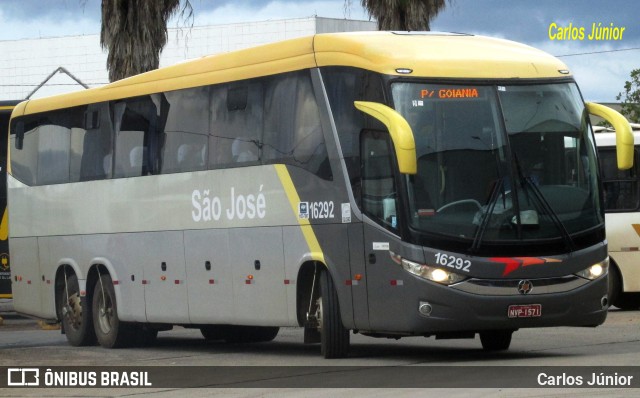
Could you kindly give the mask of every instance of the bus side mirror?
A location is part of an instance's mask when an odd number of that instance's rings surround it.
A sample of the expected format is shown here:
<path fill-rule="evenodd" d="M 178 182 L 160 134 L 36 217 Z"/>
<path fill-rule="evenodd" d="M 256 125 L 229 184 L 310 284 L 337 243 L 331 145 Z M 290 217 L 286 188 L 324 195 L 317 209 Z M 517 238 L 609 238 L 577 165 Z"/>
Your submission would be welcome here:
<path fill-rule="evenodd" d="M 15 135 L 16 133 L 15 147 L 16 149 L 21 150 L 23 149 L 24 135 L 24 122 L 21 121 L 17 121 L 15 125 Z"/>
<path fill-rule="evenodd" d="M 394 145 L 400 173 L 405 174 L 417 174 L 417 158 L 414 138 L 411 127 L 408 123 L 397 111 L 383 104 L 371 102 L 359 101 L 355 101 L 354 104 L 356 108 L 380 121 L 388 128 L 392 141 Z"/>
<path fill-rule="evenodd" d="M 606 106 L 590 102 L 586 104 L 587 111 L 591 114 L 601 117 L 611 124 L 615 130 L 616 134 L 616 145 L 617 163 L 618 169 L 623 170 L 629 169 L 633 166 L 634 152 L 634 139 L 631 127 L 625 117 L 616 111 Z"/>

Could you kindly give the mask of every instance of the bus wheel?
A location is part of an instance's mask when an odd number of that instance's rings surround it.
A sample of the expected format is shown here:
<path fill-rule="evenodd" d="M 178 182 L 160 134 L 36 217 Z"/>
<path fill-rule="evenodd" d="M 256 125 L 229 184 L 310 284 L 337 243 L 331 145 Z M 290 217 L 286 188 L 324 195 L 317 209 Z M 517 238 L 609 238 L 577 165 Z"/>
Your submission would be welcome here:
<path fill-rule="evenodd" d="M 93 322 L 98 343 L 105 348 L 119 348 L 136 341 L 136 331 L 133 326 L 120 321 L 118 317 L 115 293 L 111 277 L 107 274 L 101 274 L 96 283 L 93 296 Z"/>
<path fill-rule="evenodd" d="M 326 358 L 343 358 L 348 356 L 350 340 L 349 331 L 343 325 L 341 318 L 337 294 L 333 281 L 327 270 L 322 270 L 320 277 L 320 287 L 321 295 L 317 312 L 318 323 L 320 331 L 321 341 L 321 354 Z"/>
<path fill-rule="evenodd" d="M 620 274 L 615 265 L 611 264 L 609 269 L 608 286 L 608 294 L 609 304 L 620 308 L 618 304 L 620 304 L 618 299 L 621 295 L 622 291 L 622 282 L 620 276 Z"/>
<path fill-rule="evenodd" d="M 74 274 L 66 277 L 65 285 L 60 289 L 58 300 L 58 314 L 60 315 L 63 329 L 69 343 L 73 346 L 83 346 L 95 344 L 95 335 L 91 317 L 90 303 L 80 297 L 79 286 L 77 276 Z"/>
<path fill-rule="evenodd" d="M 510 345 L 512 337 L 513 331 L 509 330 L 496 330 L 490 331 L 480 332 L 480 338 L 482 346 L 485 351 L 503 351 L 508 349 Z"/>

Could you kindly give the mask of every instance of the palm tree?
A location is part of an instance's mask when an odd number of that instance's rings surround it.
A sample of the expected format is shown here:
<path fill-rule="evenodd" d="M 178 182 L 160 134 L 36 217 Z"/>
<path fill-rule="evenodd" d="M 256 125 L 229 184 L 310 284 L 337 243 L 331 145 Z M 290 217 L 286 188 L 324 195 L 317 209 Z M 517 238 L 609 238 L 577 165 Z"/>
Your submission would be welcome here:
<path fill-rule="evenodd" d="M 389 30 L 426 31 L 430 30 L 430 22 L 445 6 L 446 0 L 361 0 L 362 6 L 368 11 L 369 15 L 377 20 L 379 30 Z"/>
<path fill-rule="evenodd" d="M 167 20 L 180 11 L 182 17 L 186 20 L 192 19 L 193 10 L 189 0 L 102 0 L 102 20 L 100 42 L 102 48 L 108 50 L 107 66 L 110 82 L 158 68 L 160 54 L 167 41 Z"/>

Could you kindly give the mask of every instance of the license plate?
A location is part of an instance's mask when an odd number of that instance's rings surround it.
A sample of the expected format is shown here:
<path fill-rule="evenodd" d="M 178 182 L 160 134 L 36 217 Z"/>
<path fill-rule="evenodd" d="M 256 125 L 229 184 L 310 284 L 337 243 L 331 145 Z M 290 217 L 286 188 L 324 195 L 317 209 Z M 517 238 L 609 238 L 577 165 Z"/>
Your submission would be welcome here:
<path fill-rule="evenodd" d="M 508 318 L 522 318 L 539 317 L 541 316 L 542 308 L 541 304 L 531 304 L 527 305 L 510 305 L 508 308 Z"/>

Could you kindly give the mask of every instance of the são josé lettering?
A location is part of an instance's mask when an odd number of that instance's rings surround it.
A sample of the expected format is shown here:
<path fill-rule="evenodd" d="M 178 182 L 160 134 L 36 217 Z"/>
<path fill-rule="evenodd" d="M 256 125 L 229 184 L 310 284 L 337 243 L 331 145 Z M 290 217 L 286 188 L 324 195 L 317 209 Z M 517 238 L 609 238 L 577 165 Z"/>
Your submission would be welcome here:
<path fill-rule="evenodd" d="M 613 374 L 606 374 L 602 373 L 592 373 L 590 379 L 585 381 L 584 377 L 579 375 L 575 376 L 564 373 L 560 375 L 549 375 L 545 373 L 539 373 L 537 379 L 538 385 L 543 386 L 580 386 L 584 385 L 593 386 L 630 386 L 634 376 L 630 375 L 620 375 L 616 372 Z"/>
<path fill-rule="evenodd" d="M 266 198 L 262 191 L 264 185 L 260 185 L 257 193 L 253 194 L 236 194 L 234 186 L 230 190 L 229 201 L 225 203 L 217 196 L 212 196 L 211 190 L 194 190 L 191 197 L 193 209 L 191 213 L 193 221 L 197 222 L 204 221 L 219 221 L 224 215 L 227 220 L 264 218 L 266 215 Z"/>

